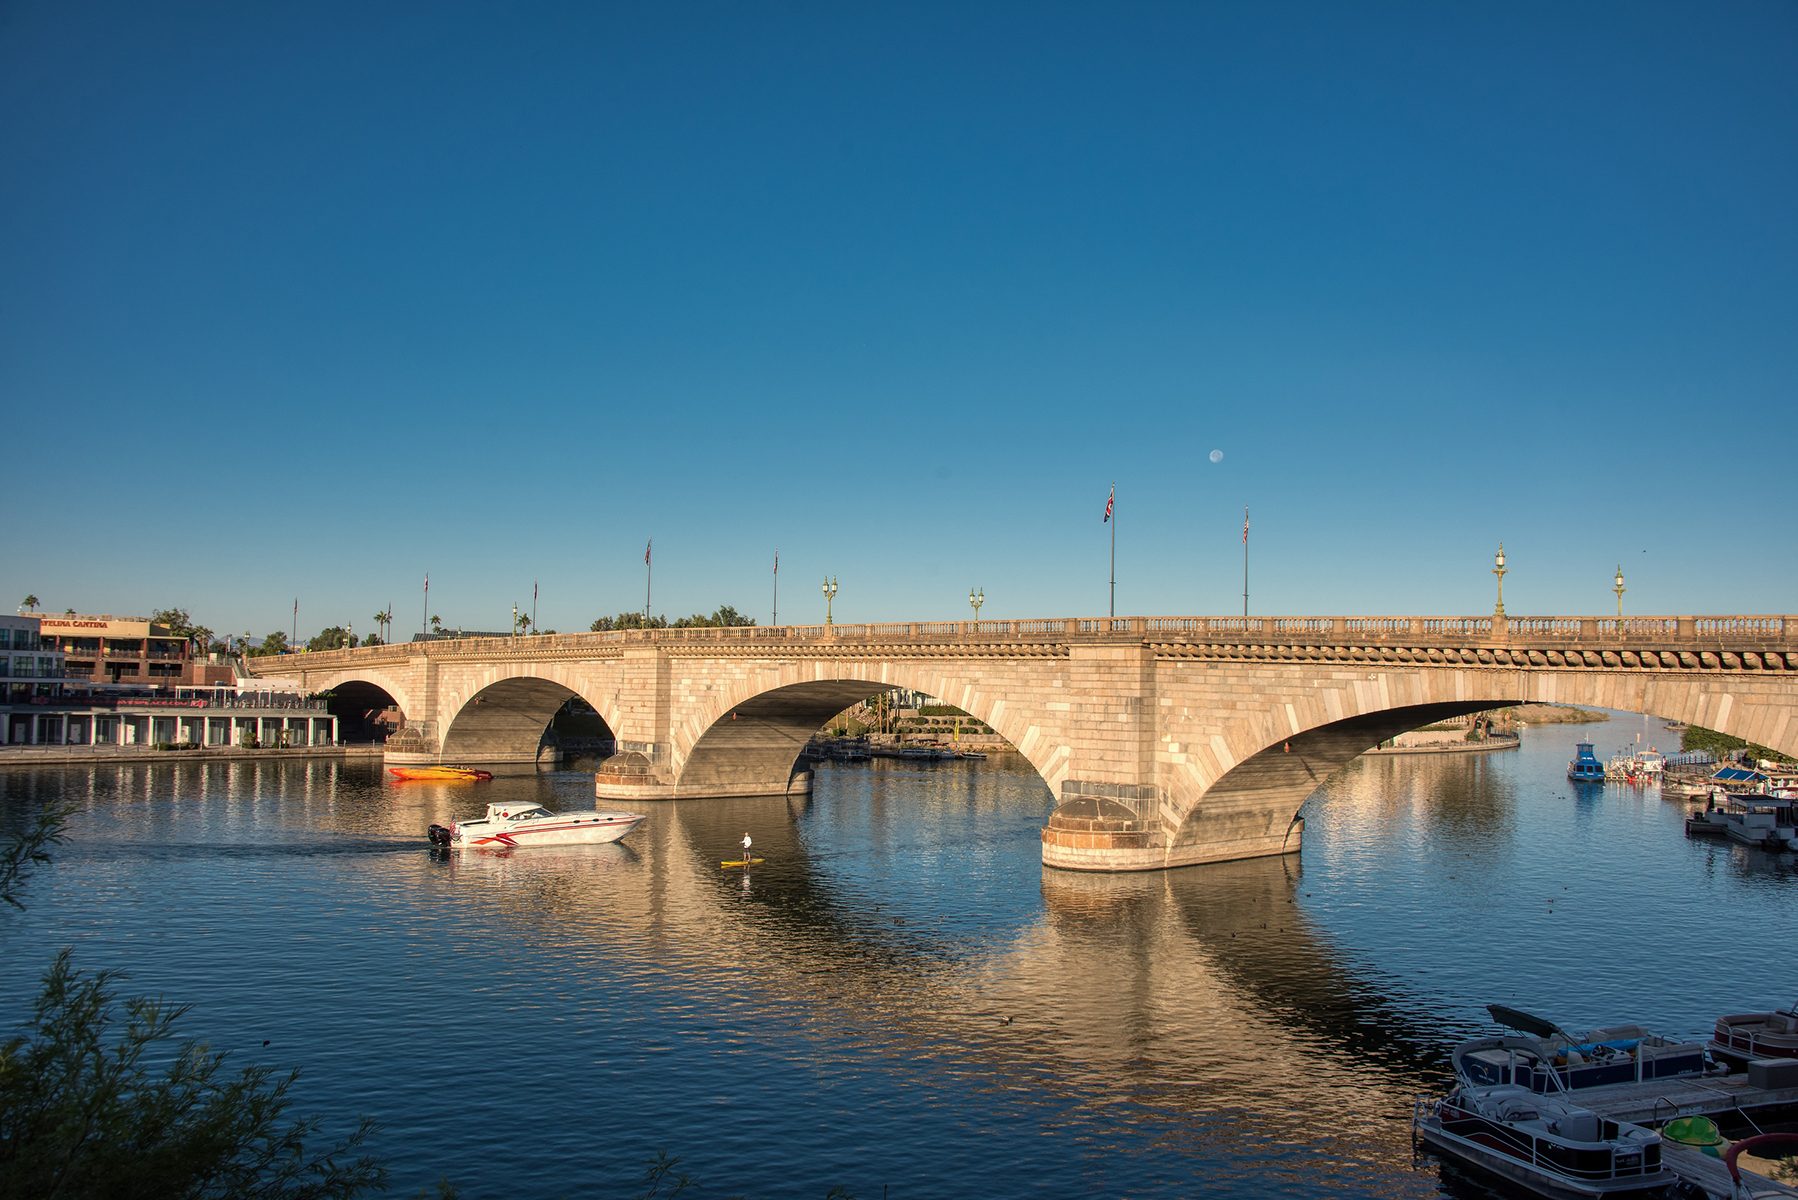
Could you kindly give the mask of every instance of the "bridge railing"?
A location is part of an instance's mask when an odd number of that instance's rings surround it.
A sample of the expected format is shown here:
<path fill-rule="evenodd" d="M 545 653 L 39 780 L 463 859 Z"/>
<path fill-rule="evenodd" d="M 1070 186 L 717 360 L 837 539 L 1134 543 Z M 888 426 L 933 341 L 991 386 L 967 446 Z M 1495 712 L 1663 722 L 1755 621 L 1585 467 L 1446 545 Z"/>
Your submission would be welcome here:
<path fill-rule="evenodd" d="M 534 659 L 615 654 L 634 646 L 714 644 L 788 646 L 822 642 L 1049 642 L 1096 639 L 1199 642 L 1212 644 L 1477 645 L 1541 647 L 1628 642 L 1668 647 L 1798 646 L 1798 615 L 1744 615 L 1595 617 L 1589 616 L 1186 616 L 1038 618 L 810 625 L 647 629 L 398 643 L 347 651 L 312 652 L 248 660 L 254 670 L 276 676 L 299 667 L 320 668 L 342 663 L 398 665 L 417 658 L 517 657 Z"/>

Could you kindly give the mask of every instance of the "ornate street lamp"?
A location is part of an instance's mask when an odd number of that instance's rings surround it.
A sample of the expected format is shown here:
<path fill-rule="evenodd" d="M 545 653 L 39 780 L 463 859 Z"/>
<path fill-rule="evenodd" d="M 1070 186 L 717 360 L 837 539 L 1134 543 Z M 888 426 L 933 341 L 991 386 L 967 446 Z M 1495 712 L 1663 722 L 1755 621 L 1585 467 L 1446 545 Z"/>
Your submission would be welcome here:
<path fill-rule="evenodd" d="M 1619 563 L 1615 575 L 1613 589 L 1617 597 L 1617 614 L 1620 623 L 1622 619 L 1622 596 L 1627 589 L 1624 587 L 1625 580 Z"/>
<path fill-rule="evenodd" d="M 976 624 L 979 619 L 979 610 L 985 599 L 983 589 L 971 589 L 968 598 L 970 604 L 974 612 L 974 617 Z"/>
<path fill-rule="evenodd" d="M 1502 600 L 1502 583 L 1503 577 L 1506 572 L 1506 556 L 1501 542 L 1495 556 L 1495 567 L 1493 572 L 1497 578 L 1497 600 L 1494 613 L 1495 616 L 1503 616 L 1505 612 Z"/>
<path fill-rule="evenodd" d="M 827 610 L 826 625 L 830 627 L 833 623 L 831 608 L 834 597 L 838 591 L 838 584 L 834 577 L 827 577 L 822 584 L 822 591 L 827 603 Z"/>

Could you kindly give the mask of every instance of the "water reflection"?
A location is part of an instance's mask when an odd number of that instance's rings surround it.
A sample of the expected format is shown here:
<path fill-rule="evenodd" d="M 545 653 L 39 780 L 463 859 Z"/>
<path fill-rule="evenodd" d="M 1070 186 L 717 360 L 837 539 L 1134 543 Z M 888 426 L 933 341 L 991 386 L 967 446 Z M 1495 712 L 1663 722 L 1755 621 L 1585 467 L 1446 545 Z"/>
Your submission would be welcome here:
<path fill-rule="evenodd" d="M 1722 907 L 1767 929 L 1790 920 L 1791 869 L 1736 847 L 1685 842 L 1676 805 L 1611 791 L 1576 800 L 1564 782 L 1564 746 L 1490 755 L 1365 759 L 1311 799 L 1305 854 L 1162 873 L 1104 877 L 1042 870 L 1037 836 L 1053 800 L 1032 772 L 995 763 L 822 768 L 810 797 L 657 803 L 629 841 L 607 846 L 433 854 L 421 831 L 504 800 L 571 809 L 592 803 L 589 776 L 516 773 L 479 786 L 388 782 L 371 763 L 137 765 L 0 773 L 0 826 L 55 794 L 78 803 L 71 844 L 33 886 L 32 908 L 0 923 L 0 961 L 37 964 L 45 947 L 74 941 L 87 961 L 131 968 L 146 988 L 201 1002 L 200 1027 L 225 1049 L 272 1039 L 330 1112 L 377 1112 L 400 1191 L 417 1190 L 444 1170 L 429 1148 L 462 1128 L 538 1118 L 545 1096 L 574 1120 L 553 1122 L 532 1191 L 625 1193 L 656 1148 L 680 1153 L 695 1177 L 754 1196 L 822 1192 L 1021 1195 L 1077 1190 L 1133 1196 L 1236 1195 L 1424 1196 L 1460 1186 L 1412 1163 L 1407 1123 L 1412 1095 L 1436 1086 L 1448 1044 L 1485 1024 L 1485 1002 L 1547 1008 L 1574 1021 L 1633 1018 L 1680 1033 L 1777 981 L 1781 967 L 1719 949 L 1699 915 Z M 453 1177 L 471 1196 L 515 1191 L 505 1163 L 459 1163 Z M 1665 931 L 1680 937 L 1688 973 L 1644 981 L 1644 952 Z M 421 1042 L 451 1048 L 456 1087 L 417 1067 Z M 0 973 L 0 1008 L 19 1011 L 35 968 Z M 637 1160 L 598 1152 L 584 1130 L 596 1115 Z M 725 870 L 747 828 L 766 863 Z M 778 1136 L 780 1163 L 759 1152 Z"/>

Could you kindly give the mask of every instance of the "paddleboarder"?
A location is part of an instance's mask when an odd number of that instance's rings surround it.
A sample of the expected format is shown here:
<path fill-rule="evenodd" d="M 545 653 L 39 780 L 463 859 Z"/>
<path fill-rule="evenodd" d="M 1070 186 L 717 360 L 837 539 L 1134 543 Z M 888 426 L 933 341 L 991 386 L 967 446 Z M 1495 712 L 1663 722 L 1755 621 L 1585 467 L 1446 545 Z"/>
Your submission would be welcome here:
<path fill-rule="evenodd" d="M 751 857 L 752 838 L 747 830 L 743 836 L 741 844 L 743 865 L 746 867 L 751 863 Z"/>

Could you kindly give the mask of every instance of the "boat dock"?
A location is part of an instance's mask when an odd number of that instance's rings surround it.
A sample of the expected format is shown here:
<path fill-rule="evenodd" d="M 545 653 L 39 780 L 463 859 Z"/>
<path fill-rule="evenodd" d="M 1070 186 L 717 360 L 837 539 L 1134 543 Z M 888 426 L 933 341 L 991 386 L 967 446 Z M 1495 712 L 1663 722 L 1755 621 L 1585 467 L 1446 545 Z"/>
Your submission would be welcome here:
<path fill-rule="evenodd" d="M 1607 1118 L 1654 1126 L 1682 1116 L 1716 1116 L 1798 1106 L 1798 1086 L 1758 1087 L 1751 1084 L 1747 1073 L 1697 1077 L 1684 1076 L 1579 1088 L 1577 1103 Z"/>
<path fill-rule="evenodd" d="M 1745 1072 L 1699 1078 L 1679 1077 L 1579 1089 L 1577 1103 L 1604 1117 L 1658 1128 L 1675 1117 L 1741 1115 L 1798 1106 L 1798 1086 L 1770 1088 L 1753 1086 Z M 1664 1139 L 1663 1163 L 1686 1181 L 1723 1200 L 1735 1195 L 1725 1164 L 1695 1148 Z M 1745 1169 L 1741 1169 L 1746 1196 L 1771 1198 L 1798 1198 L 1798 1189 Z"/>
<path fill-rule="evenodd" d="M 1724 1200 L 1732 1200 L 1737 1194 L 1725 1164 L 1695 1148 L 1664 1140 L 1662 1147 L 1662 1163 L 1683 1181 L 1699 1188 L 1708 1196 Z M 1737 1168 L 1741 1175 L 1743 1191 L 1738 1194 L 1760 1200 L 1781 1200 L 1788 1197 L 1798 1197 L 1798 1190 L 1743 1167 L 1738 1163 Z"/>

